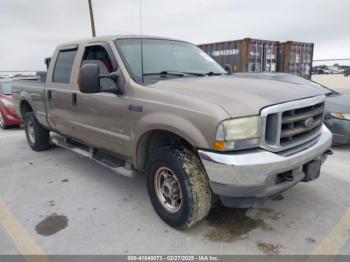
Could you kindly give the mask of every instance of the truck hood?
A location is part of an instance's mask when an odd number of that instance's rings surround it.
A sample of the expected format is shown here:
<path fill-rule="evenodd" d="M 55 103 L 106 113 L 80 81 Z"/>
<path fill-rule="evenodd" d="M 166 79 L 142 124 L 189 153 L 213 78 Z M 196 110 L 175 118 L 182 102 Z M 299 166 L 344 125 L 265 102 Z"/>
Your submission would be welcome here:
<path fill-rule="evenodd" d="M 267 106 L 281 103 L 325 94 L 326 92 L 316 84 L 296 76 L 287 74 L 269 73 L 242 73 L 238 74 L 217 76 L 195 77 L 186 77 L 159 81 L 152 86 L 160 89 L 183 94 L 204 101 L 215 104 L 223 108 L 232 118 L 242 116 L 255 115 L 259 114 L 261 109 Z"/>

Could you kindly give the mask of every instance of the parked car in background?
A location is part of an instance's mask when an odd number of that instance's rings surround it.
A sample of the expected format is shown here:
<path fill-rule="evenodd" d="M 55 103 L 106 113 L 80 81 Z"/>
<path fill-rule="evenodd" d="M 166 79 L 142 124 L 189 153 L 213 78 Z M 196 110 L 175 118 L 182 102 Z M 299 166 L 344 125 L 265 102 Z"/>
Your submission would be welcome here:
<path fill-rule="evenodd" d="M 340 74 L 344 73 L 344 70 L 337 66 L 330 66 L 329 65 L 328 70 L 330 70 L 330 73 L 333 74 Z"/>
<path fill-rule="evenodd" d="M 348 95 L 338 93 L 333 91 L 333 93 L 328 95 L 326 99 L 325 116 L 325 123 L 330 130 L 332 131 L 333 135 L 333 144 L 350 144 L 350 96 Z"/>
<path fill-rule="evenodd" d="M 324 68 L 320 68 L 319 70 L 318 68 L 318 74 L 331 74 L 331 71 L 328 69 Z"/>
<path fill-rule="evenodd" d="M 344 76 L 346 77 L 350 75 L 350 69 L 348 69 L 344 71 Z"/>
<path fill-rule="evenodd" d="M 12 96 L 12 85 L 11 80 L 1 80 L 0 83 L 0 128 L 4 129 L 10 126 L 17 126 L 21 124 L 22 120 L 18 116 L 14 108 L 14 104 Z"/>

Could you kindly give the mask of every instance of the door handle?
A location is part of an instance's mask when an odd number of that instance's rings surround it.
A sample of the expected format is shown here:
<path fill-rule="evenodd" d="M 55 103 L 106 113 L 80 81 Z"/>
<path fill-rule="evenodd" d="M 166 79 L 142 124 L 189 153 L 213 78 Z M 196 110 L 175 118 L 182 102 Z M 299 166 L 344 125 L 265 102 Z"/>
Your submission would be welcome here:
<path fill-rule="evenodd" d="M 48 97 L 48 100 L 52 100 L 52 91 L 50 90 L 49 89 L 47 93 Z"/>
<path fill-rule="evenodd" d="M 76 93 L 72 93 L 72 105 L 75 106 L 77 105 L 77 94 Z"/>

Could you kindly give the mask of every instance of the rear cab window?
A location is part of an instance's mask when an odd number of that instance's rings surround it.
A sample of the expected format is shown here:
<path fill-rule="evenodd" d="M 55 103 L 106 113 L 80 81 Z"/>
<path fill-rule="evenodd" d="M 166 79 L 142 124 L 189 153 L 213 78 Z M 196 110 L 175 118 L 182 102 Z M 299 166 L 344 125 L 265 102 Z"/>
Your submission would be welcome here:
<path fill-rule="evenodd" d="M 77 49 L 75 48 L 76 49 L 60 50 L 59 52 L 56 61 L 53 73 L 52 82 L 60 83 L 64 83 L 66 84 L 70 83 L 70 80 L 73 66 L 75 58 L 77 53 Z"/>

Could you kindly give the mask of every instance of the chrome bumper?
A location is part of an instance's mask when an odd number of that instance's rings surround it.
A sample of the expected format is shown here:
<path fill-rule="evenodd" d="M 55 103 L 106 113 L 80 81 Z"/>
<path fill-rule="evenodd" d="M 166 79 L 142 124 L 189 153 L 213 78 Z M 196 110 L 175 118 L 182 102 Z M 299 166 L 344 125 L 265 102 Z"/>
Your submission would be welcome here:
<path fill-rule="evenodd" d="M 291 187 L 302 180 L 305 175 L 303 169 L 304 165 L 313 160 L 320 160 L 324 161 L 326 159 L 325 152 L 330 148 L 332 141 L 332 134 L 324 124 L 320 135 L 315 143 L 309 147 L 299 152 L 289 156 L 284 156 L 261 149 L 251 150 L 245 152 L 229 153 L 217 153 L 199 150 L 199 156 L 206 170 L 213 192 L 218 195 L 226 197 L 251 197 L 262 198 L 275 195 Z M 276 179 L 278 175 L 285 172 L 290 172 L 293 179 L 282 183 L 276 183 Z"/>

